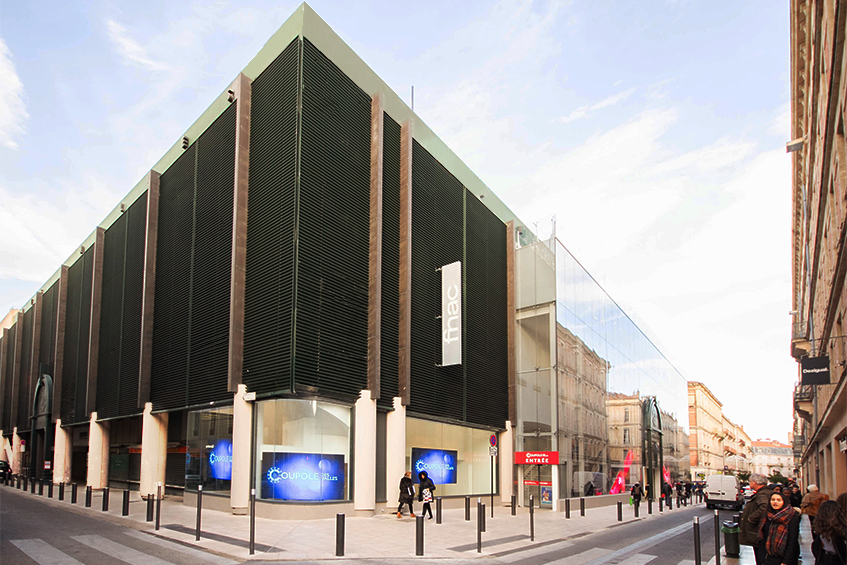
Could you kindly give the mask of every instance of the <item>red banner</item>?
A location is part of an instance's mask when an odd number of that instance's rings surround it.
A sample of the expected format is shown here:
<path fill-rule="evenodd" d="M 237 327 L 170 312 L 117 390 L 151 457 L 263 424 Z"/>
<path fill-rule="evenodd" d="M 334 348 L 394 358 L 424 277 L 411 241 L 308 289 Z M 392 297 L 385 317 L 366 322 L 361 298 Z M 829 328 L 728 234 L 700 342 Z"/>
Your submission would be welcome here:
<path fill-rule="evenodd" d="M 515 452 L 515 464 L 552 465 L 559 465 L 559 452 L 526 451 L 528 452 Z"/>

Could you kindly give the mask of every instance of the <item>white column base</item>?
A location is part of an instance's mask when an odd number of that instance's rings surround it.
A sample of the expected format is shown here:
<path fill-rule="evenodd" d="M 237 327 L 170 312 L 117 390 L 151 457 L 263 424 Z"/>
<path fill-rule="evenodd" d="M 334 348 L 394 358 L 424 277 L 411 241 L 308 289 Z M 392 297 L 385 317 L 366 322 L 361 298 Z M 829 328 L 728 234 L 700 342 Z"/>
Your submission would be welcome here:
<path fill-rule="evenodd" d="M 55 426 L 55 437 L 53 461 L 53 483 L 71 483 L 72 433 L 70 429 L 62 428 L 61 419 L 57 419 Z"/>
<path fill-rule="evenodd" d="M 93 412 L 90 417 L 89 430 L 89 441 L 88 462 L 87 485 L 95 489 L 101 489 L 106 487 L 108 483 L 109 441 L 109 425 L 107 422 L 99 423 L 96 421 L 97 417 L 97 413 Z"/>
<path fill-rule="evenodd" d="M 396 510 L 399 496 L 399 483 L 405 472 L 412 470 L 406 468 L 406 410 L 399 397 L 394 397 L 394 411 L 387 413 L 386 432 L 386 489 L 387 507 Z"/>
<path fill-rule="evenodd" d="M 141 464 L 139 493 L 143 499 L 152 494 L 157 497 L 159 484 L 161 484 L 163 496 L 165 482 L 167 451 L 167 432 L 169 417 L 167 413 L 152 415 L 152 403 L 148 402 L 145 405 L 142 417 L 142 431 Z"/>
<path fill-rule="evenodd" d="M 230 504 L 232 514 L 241 515 L 247 514 L 251 489 L 250 478 L 250 459 L 252 435 L 252 412 L 254 408 L 253 404 L 244 400 L 244 395 L 247 391 L 247 386 L 240 383 L 234 396 L 233 413 L 232 466 Z"/>
<path fill-rule="evenodd" d="M 375 508 L 376 484 L 375 486 L 376 466 L 376 401 L 371 398 L 371 392 L 363 389 L 355 406 L 355 434 L 353 463 L 354 461 L 354 508 L 357 513 L 372 513 Z"/>

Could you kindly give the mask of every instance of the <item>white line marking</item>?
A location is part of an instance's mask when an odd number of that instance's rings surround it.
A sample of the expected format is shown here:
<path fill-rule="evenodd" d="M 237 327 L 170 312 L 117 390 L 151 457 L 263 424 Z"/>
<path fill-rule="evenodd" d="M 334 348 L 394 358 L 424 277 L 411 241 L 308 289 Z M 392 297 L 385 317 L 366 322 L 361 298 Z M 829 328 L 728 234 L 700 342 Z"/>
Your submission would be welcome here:
<path fill-rule="evenodd" d="M 82 563 L 43 541 L 39 539 L 27 539 L 25 540 L 11 540 L 11 543 L 32 559 L 41 565 L 82 565 Z"/>
<path fill-rule="evenodd" d="M 615 559 L 653 546 L 666 541 L 679 534 L 692 528 L 692 524 L 688 523 L 684 523 L 676 527 L 660 533 L 615 551 L 603 557 L 591 561 L 589 565 L 602 565 Z"/>
<path fill-rule="evenodd" d="M 208 563 L 213 563 L 219 565 L 234 565 L 239 562 L 211 554 L 201 550 L 188 547 L 154 535 L 147 534 L 134 530 L 124 532 L 128 535 L 148 543 L 152 543 L 168 549 L 184 553 Z"/>
<path fill-rule="evenodd" d="M 610 553 L 610 550 L 601 548 L 593 548 L 581 553 L 550 562 L 546 565 L 562 564 L 573 565 L 582 565 L 601 558 Z"/>
<path fill-rule="evenodd" d="M 644 565 L 649 562 L 656 558 L 656 556 L 649 555 L 645 554 L 636 554 L 629 557 L 618 563 L 618 565 Z"/>
<path fill-rule="evenodd" d="M 134 565 L 171 565 L 171 562 L 165 561 L 103 537 L 98 535 L 82 535 L 80 536 L 72 536 L 72 539 L 103 553 L 118 560 Z"/>

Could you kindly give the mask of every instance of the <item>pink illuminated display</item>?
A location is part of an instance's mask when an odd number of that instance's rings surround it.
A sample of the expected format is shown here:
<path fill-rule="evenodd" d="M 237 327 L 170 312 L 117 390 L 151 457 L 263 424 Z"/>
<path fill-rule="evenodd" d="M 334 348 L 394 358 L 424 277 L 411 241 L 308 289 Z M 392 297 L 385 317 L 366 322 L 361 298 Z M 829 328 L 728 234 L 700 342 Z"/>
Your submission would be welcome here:
<path fill-rule="evenodd" d="M 624 468 L 618 472 L 613 484 L 610 489 L 610 494 L 618 494 L 624 492 L 626 487 L 626 479 L 633 461 L 633 454 L 632 450 L 629 450 L 624 461 Z"/>

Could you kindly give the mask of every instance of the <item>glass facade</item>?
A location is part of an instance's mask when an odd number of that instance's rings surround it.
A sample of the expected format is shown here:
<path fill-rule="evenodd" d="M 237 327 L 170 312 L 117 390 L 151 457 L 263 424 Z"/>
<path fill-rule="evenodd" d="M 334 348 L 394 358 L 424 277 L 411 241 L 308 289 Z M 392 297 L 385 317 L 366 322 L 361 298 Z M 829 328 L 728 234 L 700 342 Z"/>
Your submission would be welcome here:
<path fill-rule="evenodd" d="M 196 491 L 198 485 L 203 484 L 203 492 L 216 492 L 228 494 L 231 490 L 232 460 L 233 408 L 230 406 L 192 412 L 188 413 L 187 444 L 185 462 L 185 490 Z"/>
<path fill-rule="evenodd" d="M 256 481 L 257 497 L 268 500 L 307 501 L 316 502 L 349 500 L 349 490 L 351 431 L 351 407 L 310 400 L 279 399 L 255 403 L 258 410 L 256 437 L 257 444 Z"/>
<path fill-rule="evenodd" d="M 516 251 L 518 372 L 516 381 L 517 401 L 516 451 L 559 451 L 559 467 L 516 466 L 516 481 L 524 501 L 541 486 L 554 487 L 560 498 L 625 492 L 636 480 L 651 486 L 663 480 L 675 481 L 689 477 L 687 382 L 649 339 L 556 238 L 527 244 Z"/>
<path fill-rule="evenodd" d="M 486 494 L 492 492 L 492 476 L 494 493 L 498 493 L 498 479 L 496 463 L 493 468 L 489 454 L 489 439 L 492 432 L 483 430 L 408 417 L 406 421 L 406 468 L 413 472 L 413 481 L 417 482 L 417 473 L 421 470 L 426 470 L 437 487 L 435 496 Z M 400 477 L 390 477 L 390 493 L 395 499 Z"/>

